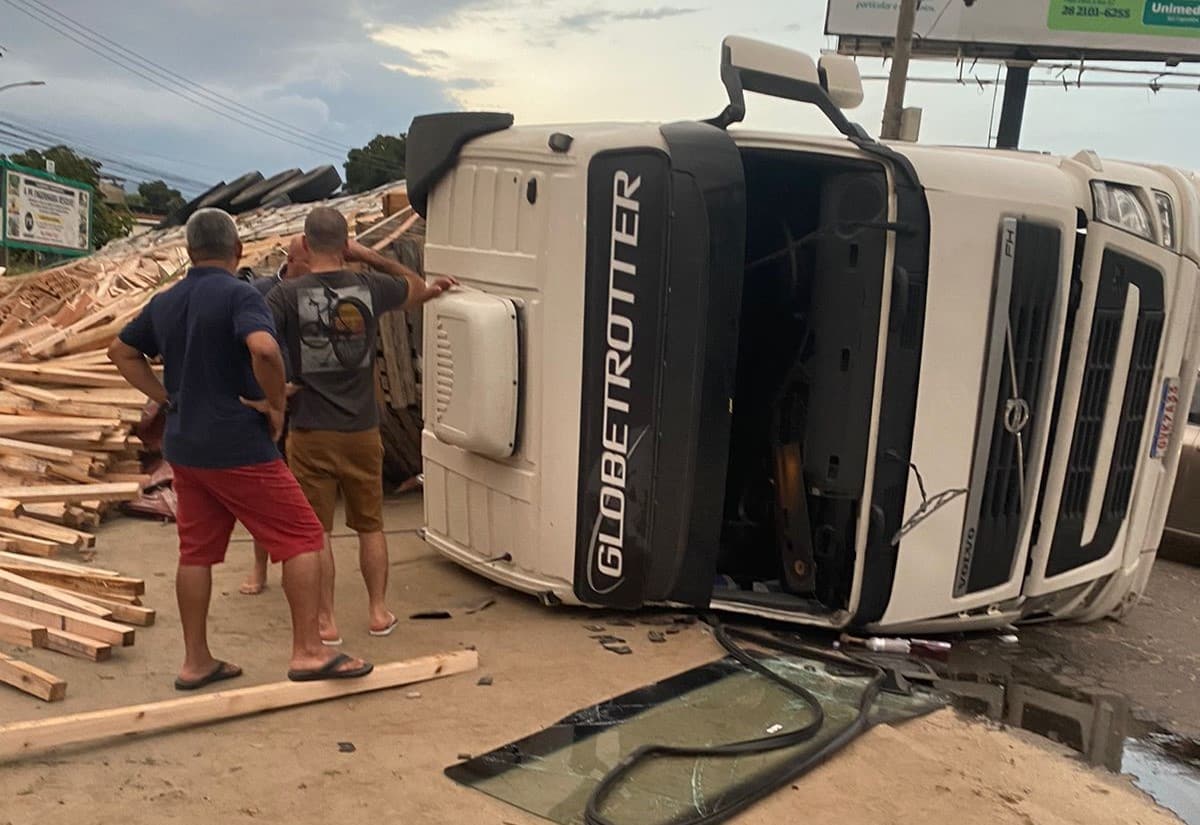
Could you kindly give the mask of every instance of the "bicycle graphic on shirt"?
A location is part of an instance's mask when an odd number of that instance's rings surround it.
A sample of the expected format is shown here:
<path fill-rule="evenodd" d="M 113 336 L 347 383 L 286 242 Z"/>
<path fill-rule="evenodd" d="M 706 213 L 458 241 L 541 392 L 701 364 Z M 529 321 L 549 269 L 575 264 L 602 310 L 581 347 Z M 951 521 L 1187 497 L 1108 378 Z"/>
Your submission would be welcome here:
<path fill-rule="evenodd" d="M 317 372 L 341 369 L 359 369 L 366 366 L 372 342 L 368 334 L 373 315 L 369 290 L 357 287 L 337 290 L 325 285 L 303 290 L 298 297 L 299 331 L 304 372 Z"/>

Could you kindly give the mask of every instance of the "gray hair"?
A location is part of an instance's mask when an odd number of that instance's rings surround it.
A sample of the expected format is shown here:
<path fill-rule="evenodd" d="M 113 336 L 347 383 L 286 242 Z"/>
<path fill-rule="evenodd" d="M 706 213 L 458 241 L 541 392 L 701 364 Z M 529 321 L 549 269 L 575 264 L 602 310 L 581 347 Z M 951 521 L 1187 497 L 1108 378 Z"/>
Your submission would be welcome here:
<path fill-rule="evenodd" d="M 310 249 L 319 254 L 334 254 L 343 252 L 348 244 L 349 234 L 346 218 L 336 209 L 329 207 L 315 207 L 307 216 L 304 227 L 304 233 Z"/>
<path fill-rule="evenodd" d="M 223 261 L 237 258 L 239 240 L 237 227 L 231 216 L 223 210 L 211 208 L 197 210 L 189 219 L 186 226 L 186 242 L 189 255 L 193 261 Z"/>

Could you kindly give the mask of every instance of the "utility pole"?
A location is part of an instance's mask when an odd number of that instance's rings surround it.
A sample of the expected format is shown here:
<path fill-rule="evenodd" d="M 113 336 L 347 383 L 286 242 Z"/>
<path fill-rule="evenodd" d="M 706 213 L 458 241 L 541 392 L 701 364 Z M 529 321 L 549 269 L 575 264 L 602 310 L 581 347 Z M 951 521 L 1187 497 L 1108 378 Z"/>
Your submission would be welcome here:
<path fill-rule="evenodd" d="M 901 0 L 895 41 L 881 133 L 881 138 L 894 140 L 900 137 L 902 115 L 911 54 L 915 20 L 919 0 Z"/>

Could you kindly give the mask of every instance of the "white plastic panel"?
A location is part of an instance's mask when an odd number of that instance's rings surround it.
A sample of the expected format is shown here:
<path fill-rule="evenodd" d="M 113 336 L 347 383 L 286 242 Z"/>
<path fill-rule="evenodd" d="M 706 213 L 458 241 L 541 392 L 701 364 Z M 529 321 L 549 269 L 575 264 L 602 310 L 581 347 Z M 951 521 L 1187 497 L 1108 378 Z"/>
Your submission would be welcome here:
<path fill-rule="evenodd" d="M 515 447 L 518 398 L 518 335 L 516 310 L 512 300 L 475 291 L 449 293 L 431 304 L 427 322 L 431 324 L 432 352 L 426 352 L 427 368 L 432 366 L 426 385 L 434 394 L 433 431 L 438 440 L 486 457 L 498 459 L 511 456 Z"/>

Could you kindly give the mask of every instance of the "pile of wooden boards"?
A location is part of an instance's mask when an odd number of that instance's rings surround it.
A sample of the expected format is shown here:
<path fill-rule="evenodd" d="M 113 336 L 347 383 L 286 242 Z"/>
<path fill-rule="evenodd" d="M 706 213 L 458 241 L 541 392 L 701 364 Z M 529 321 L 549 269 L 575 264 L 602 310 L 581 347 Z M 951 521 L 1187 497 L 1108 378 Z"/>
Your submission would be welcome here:
<path fill-rule="evenodd" d="M 134 645 L 136 626 L 145 627 L 154 624 L 155 612 L 143 606 L 140 600 L 145 591 L 144 580 L 121 576 L 118 572 L 0 551 L 0 643 L 28 648 L 43 648 L 69 656 L 98 662 L 109 659 L 115 648 Z M 48 702 L 65 699 L 67 683 L 53 674 L 0 652 L 0 681 Z"/>
<path fill-rule="evenodd" d="M 146 233 L 110 244 L 98 253 L 49 270 L 13 278 L 0 278 L 0 486 L 4 487 L 150 481 L 144 470 L 142 442 L 133 434 L 146 408 L 147 398 L 127 385 L 108 361 L 105 350 L 122 327 L 137 315 L 154 294 L 171 287 L 188 268 L 183 227 Z M 403 477 L 419 473 L 420 438 L 419 387 L 414 359 L 413 328 L 407 319 L 392 317 L 381 328 L 380 393 L 389 412 L 391 466 Z M 392 184 L 371 192 L 325 202 L 345 214 L 359 241 L 379 250 L 396 252 L 401 242 L 423 237 L 423 225 L 408 203 L 403 187 Z M 285 260 L 289 237 L 302 231 L 310 204 L 252 211 L 236 218 L 244 247 L 243 266 L 269 275 Z M 74 527 L 91 526 L 97 516 L 103 516 L 108 504 L 90 499 L 41 501 L 39 508 L 26 508 L 29 516 Z"/>

